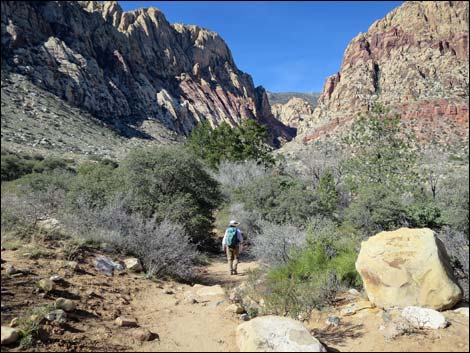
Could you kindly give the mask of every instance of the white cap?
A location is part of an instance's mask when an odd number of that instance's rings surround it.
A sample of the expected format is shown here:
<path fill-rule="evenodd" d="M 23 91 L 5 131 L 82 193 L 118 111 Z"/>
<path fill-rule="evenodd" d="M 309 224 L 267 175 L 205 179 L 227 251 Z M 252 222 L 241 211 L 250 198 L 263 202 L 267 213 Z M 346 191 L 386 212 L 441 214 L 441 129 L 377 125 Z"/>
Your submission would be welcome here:
<path fill-rule="evenodd" d="M 239 222 L 235 221 L 236 220 L 231 220 L 229 224 L 231 226 L 235 226 L 239 225 Z"/>

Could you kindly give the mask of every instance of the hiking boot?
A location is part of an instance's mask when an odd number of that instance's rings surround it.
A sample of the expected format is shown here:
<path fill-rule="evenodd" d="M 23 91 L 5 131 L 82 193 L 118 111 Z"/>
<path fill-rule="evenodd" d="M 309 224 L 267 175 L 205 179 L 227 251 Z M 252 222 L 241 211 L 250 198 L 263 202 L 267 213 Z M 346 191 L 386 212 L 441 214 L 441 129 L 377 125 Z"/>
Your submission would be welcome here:
<path fill-rule="evenodd" d="M 233 273 L 233 275 L 238 275 L 238 274 L 237 270 L 234 270 Z"/>
<path fill-rule="evenodd" d="M 234 271 L 230 271 L 230 275 L 234 275 Z"/>

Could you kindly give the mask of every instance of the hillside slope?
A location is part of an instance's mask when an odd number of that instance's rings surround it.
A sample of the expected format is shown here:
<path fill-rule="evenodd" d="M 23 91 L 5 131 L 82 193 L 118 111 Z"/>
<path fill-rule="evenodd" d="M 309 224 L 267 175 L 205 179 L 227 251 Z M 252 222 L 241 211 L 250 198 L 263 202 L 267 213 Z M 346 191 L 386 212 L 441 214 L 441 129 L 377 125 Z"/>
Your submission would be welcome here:
<path fill-rule="evenodd" d="M 229 48 L 218 34 L 199 27 L 179 24 L 170 24 L 159 10 L 153 8 L 124 12 L 117 2 L 71 1 L 67 2 L 3 2 L 1 6 L 2 78 L 12 73 L 22 75 L 38 87 L 54 95 L 72 107 L 76 107 L 109 125 L 126 125 L 133 128 L 138 127 L 151 138 L 155 137 L 151 129 L 147 131 L 144 123 L 155 121 L 168 130 L 186 136 L 195 124 L 208 119 L 213 127 L 224 121 L 235 127 L 243 119 L 256 119 L 269 125 L 273 119 L 269 104 L 264 104 L 264 90 L 255 88 L 251 77 L 237 68 Z M 271 130 L 274 139 L 291 140 L 292 131 L 276 122 L 276 126 Z"/>

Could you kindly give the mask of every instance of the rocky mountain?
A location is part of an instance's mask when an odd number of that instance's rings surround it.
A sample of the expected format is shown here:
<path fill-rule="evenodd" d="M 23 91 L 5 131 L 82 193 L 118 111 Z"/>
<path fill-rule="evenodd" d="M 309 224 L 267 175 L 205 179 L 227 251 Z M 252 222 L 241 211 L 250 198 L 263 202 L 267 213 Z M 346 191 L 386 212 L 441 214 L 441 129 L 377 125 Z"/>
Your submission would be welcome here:
<path fill-rule="evenodd" d="M 24 78 L 33 84 L 32 91 L 36 87 L 59 98 L 66 105 L 77 108 L 113 128 L 118 134 L 132 137 L 154 139 L 153 129 L 146 129 L 147 125 L 158 125 L 162 128 L 180 135 L 186 135 L 200 121 L 209 120 L 213 127 L 224 121 L 235 127 L 243 119 L 256 119 L 268 125 L 276 143 L 284 142 L 293 138 L 293 132 L 273 117 L 263 88 L 255 88 L 251 77 L 237 68 L 229 48 L 217 33 L 195 26 L 169 23 L 161 11 L 153 8 L 124 12 L 116 1 L 69 1 L 65 2 L 48 1 L 44 2 L 1 2 L 2 81 Z M 13 110 L 23 109 L 15 104 Z M 4 118 L 2 113 L 2 130 Z"/>
<path fill-rule="evenodd" d="M 314 108 L 317 104 L 318 99 L 321 93 L 322 92 L 268 92 L 268 97 L 271 105 L 280 104 L 285 104 L 293 98 L 299 98 L 307 102 Z"/>
<path fill-rule="evenodd" d="M 279 103 L 271 105 L 271 109 L 273 114 L 275 118 L 279 120 L 284 124 L 288 126 L 296 128 L 306 120 L 310 119 L 313 115 L 314 107 L 307 101 L 301 98 L 294 97 L 291 98 L 284 104 Z"/>
<path fill-rule="evenodd" d="M 299 126 L 300 136 L 296 137 L 297 142 L 306 143 L 346 130 L 349 123 L 359 112 L 367 112 L 375 101 L 384 104 L 401 114 L 403 124 L 416 132 L 418 138 L 424 141 L 433 141 L 446 145 L 462 143 L 468 147 L 469 52 L 469 3 L 461 1 L 411 1 L 403 4 L 381 19 L 372 24 L 367 32 L 358 34 L 349 44 L 345 52 L 340 71 L 327 79 L 313 115 Z"/>

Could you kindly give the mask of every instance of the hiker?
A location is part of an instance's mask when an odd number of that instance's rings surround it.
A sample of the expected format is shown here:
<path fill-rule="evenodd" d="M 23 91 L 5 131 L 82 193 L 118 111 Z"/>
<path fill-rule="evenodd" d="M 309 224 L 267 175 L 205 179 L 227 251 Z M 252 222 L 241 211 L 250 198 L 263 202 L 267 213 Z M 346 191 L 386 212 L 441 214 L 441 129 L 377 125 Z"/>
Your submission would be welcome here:
<path fill-rule="evenodd" d="M 222 244 L 223 250 L 226 252 L 229 265 L 230 275 L 237 275 L 237 268 L 239 261 L 239 255 L 241 251 L 242 247 L 243 237 L 241 231 L 236 227 L 240 224 L 234 220 L 231 220 L 223 238 Z"/>

